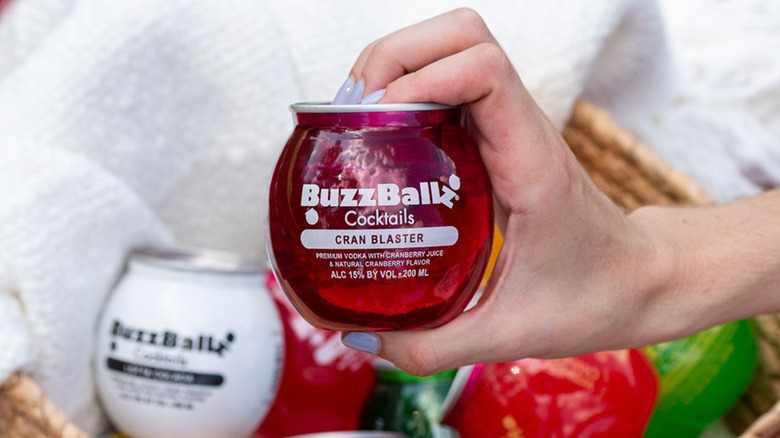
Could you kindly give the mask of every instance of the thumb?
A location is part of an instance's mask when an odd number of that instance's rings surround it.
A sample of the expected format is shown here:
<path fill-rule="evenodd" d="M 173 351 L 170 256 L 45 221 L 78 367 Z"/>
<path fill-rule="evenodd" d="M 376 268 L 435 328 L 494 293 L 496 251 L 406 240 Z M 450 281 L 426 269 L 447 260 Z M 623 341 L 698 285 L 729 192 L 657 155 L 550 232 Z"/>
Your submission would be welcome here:
<path fill-rule="evenodd" d="M 485 356 L 492 347 L 491 343 L 496 337 L 485 336 L 487 328 L 482 320 L 482 315 L 477 306 L 444 325 L 433 329 L 409 331 L 367 332 L 350 332 L 342 334 L 342 343 L 350 348 L 377 355 L 389 361 L 409 374 L 420 376 L 424 376 L 474 363 L 480 358 Z"/>

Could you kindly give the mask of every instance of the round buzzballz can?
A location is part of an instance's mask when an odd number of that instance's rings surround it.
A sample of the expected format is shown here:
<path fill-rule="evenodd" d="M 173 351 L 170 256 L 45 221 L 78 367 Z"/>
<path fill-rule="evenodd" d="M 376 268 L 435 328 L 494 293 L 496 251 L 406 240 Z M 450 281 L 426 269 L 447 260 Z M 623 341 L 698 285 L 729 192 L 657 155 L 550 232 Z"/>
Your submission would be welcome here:
<path fill-rule="evenodd" d="M 375 356 L 350 349 L 342 344 L 340 333 L 316 328 L 306 322 L 290 303 L 272 273 L 268 272 L 266 276 L 266 287 L 279 308 L 284 328 L 285 350 L 284 366 L 278 392 L 271 408 L 259 428 L 255 438 L 281 438 L 327 431 L 345 431 L 357 429 L 364 402 L 374 387 L 376 380 L 371 363 Z"/>
<path fill-rule="evenodd" d="M 264 286 L 264 265 L 230 253 L 188 249 L 143 248 L 133 251 L 129 257 L 126 270 L 109 297 L 99 321 L 95 362 L 98 392 L 103 406 L 114 427 L 124 434 L 138 438 L 251 436 L 270 408 L 278 389 L 284 354 L 282 325 L 278 309 Z"/>
<path fill-rule="evenodd" d="M 291 106 L 296 125 L 275 167 L 269 191 L 269 253 L 277 279 L 296 309 L 311 323 L 320 328 L 344 331 L 375 331 L 431 328 L 445 323 L 463 311 L 478 288 L 489 260 L 493 229 L 492 189 L 476 146 L 461 125 L 462 108 L 435 104 L 394 104 L 360 105 L 296 104 Z"/>
<path fill-rule="evenodd" d="M 757 340 L 750 320 L 739 320 L 714 327 L 688 337 L 645 347 L 643 351 L 647 354 L 658 372 L 660 381 L 659 399 L 644 438 L 660 438 L 671 436 L 682 438 L 692 438 L 701 436 L 707 428 L 728 413 L 738 401 L 752 380 L 758 363 Z"/>
<path fill-rule="evenodd" d="M 641 351 L 635 349 L 602 352 L 561 359 L 538 359 L 528 358 L 510 362 L 478 364 L 460 368 L 445 402 L 443 423 L 456 429 L 462 438 L 486 438 L 514 436 L 529 438 L 590 438 L 641 437 L 647 425 L 657 399 L 658 380 L 653 367 Z"/>

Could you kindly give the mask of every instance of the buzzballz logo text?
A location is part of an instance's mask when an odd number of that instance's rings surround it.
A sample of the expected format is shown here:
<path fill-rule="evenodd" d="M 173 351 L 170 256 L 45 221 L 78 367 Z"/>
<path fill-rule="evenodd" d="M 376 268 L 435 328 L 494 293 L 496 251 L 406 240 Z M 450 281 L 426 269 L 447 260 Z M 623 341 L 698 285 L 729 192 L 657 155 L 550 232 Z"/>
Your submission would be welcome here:
<path fill-rule="evenodd" d="M 225 352 L 230 351 L 230 347 L 235 340 L 235 335 L 231 332 L 227 333 L 222 340 L 212 335 L 201 334 L 197 336 L 186 336 L 176 332 L 167 330 L 161 331 L 127 326 L 123 324 L 118 320 L 115 319 L 111 327 L 112 342 L 118 339 L 122 339 L 140 344 L 149 345 L 181 350 L 215 354 L 222 357 Z"/>
<path fill-rule="evenodd" d="M 392 183 L 378 184 L 376 188 L 322 188 L 314 184 L 304 184 L 301 197 L 301 206 L 306 207 L 322 206 L 327 207 L 364 207 L 381 206 L 442 204 L 450 208 L 454 207 L 453 200 L 459 199 L 456 192 L 460 187 L 460 178 L 452 174 L 449 179 L 449 186 L 445 185 L 440 186 L 438 181 L 423 182 L 419 184 L 419 188 L 413 187 L 400 188 L 397 184 Z"/>
<path fill-rule="evenodd" d="M 456 191 L 460 188 L 461 183 L 459 177 L 453 174 L 448 178 L 448 185 L 442 184 L 437 181 L 421 182 L 418 187 L 401 187 L 393 183 L 380 183 L 374 188 L 324 188 L 314 184 L 303 184 L 300 205 L 304 207 L 389 207 L 401 205 L 407 206 L 426 205 L 443 205 L 451 209 L 458 198 Z M 353 211 L 347 213 L 346 220 L 348 225 L 397 225 L 414 223 L 414 216 L 404 211 L 393 214 L 376 211 L 369 215 L 360 215 Z M 318 219 L 317 212 L 310 208 L 306 213 L 307 222 L 313 225 Z"/>

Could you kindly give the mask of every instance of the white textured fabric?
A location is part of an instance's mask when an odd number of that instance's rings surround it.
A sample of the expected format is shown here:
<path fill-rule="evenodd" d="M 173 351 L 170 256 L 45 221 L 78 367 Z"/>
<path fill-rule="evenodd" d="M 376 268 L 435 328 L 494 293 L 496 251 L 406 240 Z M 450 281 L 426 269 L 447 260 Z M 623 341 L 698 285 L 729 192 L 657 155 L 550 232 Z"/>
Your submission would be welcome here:
<path fill-rule="evenodd" d="M 769 0 L 718 1 L 714 0 L 660 0 L 662 18 L 667 28 L 672 69 L 670 94 L 665 95 L 666 102 L 656 103 L 651 111 L 636 115 L 612 112 L 624 126 L 632 130 L 657 150 L 672 164 L 696 179 L 720 202 L 731 201 L 780 185 L 780 58 L 775 54 L 780 53 L 780 2 Z"/>
<path fill-rule="evenodd" d="M 725 138 L 762 138 L 758 148 L 777 144 L 766 124 L 778 126 L 777 104 L 762 100 L 761 89 L 778 85 L 752 76 L 752 94 L 733 96 L 719 110 L 735 110 L 735 100 L 746 106 L 728 125 L 728 112 L 702 111 L 699 104 L 712 90 L 696 74 L 711 74 L 709 84 L 720 85 L 719 73 L 689 71 L 714 68 L 704 56 L 696 59 L 697 45 L 713 44 L 709 38 L 726 38 L 700 23 L 688 34 L 692 16 L 673 26 L 671 50 L 667 45 L 663 14 L 692 14 L 693 9 L 667 3 L 662 11 L 650 0 L 473 1 L 469 2 L 398 0 L 379 7 L 375 2 L 282 0 L 201 2 L 188 0 L 12 0 L 0 18 L 0 381 L 19 368 L 31 373 L 63 411 L 93 435 L 100 427 L 102 418 L 96 402 L 89 363 L 95 319 L 129 248 L 140 243 L 177 242 L 264 257 L 264 206 L 267 181 L 276 158 L 292 128 L 288 105 L 295 101 L 329 101 L 346 77 L 351 64 L 363 46 L 386 33 L 464 4 L 481 13 L 523 77 L 527 87 L 559 128 L 565 123 L 575 98 L 583 95 L 602 104 L 643 135 L 664 140 L 662 151 L 724 199 L 754 192 L 757 175 L 768 185 L 778 179 L 775 157 L 762 149 L 733 151 Z M 682 64 L 684 82 L 669 74 L 669 56 L 677 49 L 690 51 Z M 687 128 L 685 108 L 667 112 L 684 95 L 696 123 Z M 703 138 L 711 118 L 722 131 L 709 131 L 710 142 L 692 141 Z M 725 169 L 713 184 L 707 169 Z M 766 65 L 767 75 L 777 72 L 777 60 Z M 750 127 L 738 118 L 752 117 Z M 753 14 L 746 14 L 745 23 L 753 23 Z M 695 0 L 702 7 L 712 2 Z"/>
<path fill-rule="evenodd" d="M 0 344 L 0 375 L 4 379 L 12 372 L 20 369 L 32 374 L 55 403 L 86 428 L 93 431 L 103 423 L 95 404 L 91 368 L 92 339 L 96 316 L 106 294 L 121 268 L 127 249 L 134 245 L 171 242 L 163 224 L 123 182 L 81 157 L 45 147 L 4 141 L 0 163 L 2 186 L 0 193 Z"/>

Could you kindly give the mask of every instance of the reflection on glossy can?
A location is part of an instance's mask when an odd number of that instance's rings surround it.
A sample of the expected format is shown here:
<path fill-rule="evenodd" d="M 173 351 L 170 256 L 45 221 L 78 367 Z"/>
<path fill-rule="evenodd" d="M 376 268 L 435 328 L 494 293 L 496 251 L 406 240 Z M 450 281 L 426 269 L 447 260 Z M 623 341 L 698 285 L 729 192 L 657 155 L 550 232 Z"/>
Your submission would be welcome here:
<path fill-rule="evenodd" d="M 321 104 L 293 104 L 296 126 L 277 163 L 270 186 L 269 207 L 269 250 L 277 278 L 297 310 L 315 326 L 332 330 L 390 330 L 430 328 L 445 323 L 461 313 L 477 289 L 488 263 L 493 229 L 492 192 L 479 152 L 460 124 L 461 108 L 430 104 L 337 105 Z"/>
<path fill-rule="evenodd" d="M 145 248 L 131 252 L 126 271 L 107 301 L 98 327 L 95 365 L 100 399 L 112 423 L 118 430 L 135 437 L 242 437 L 251 435 L 268 411 L 277 390 L 283 355 L 282 328 L 277 308 L 263 285 L 264 271 L 261 264 L 227 253 L 197 250 L 168 250 Z"/>

